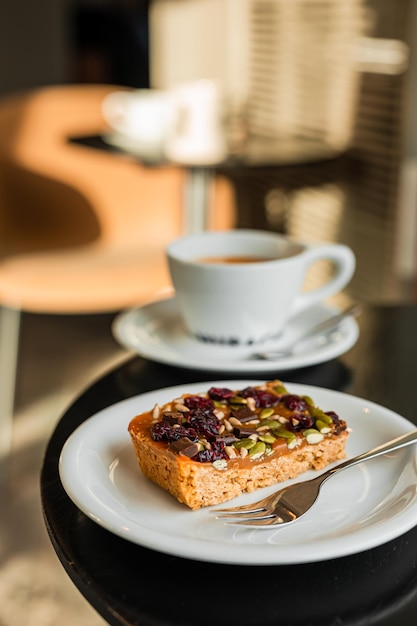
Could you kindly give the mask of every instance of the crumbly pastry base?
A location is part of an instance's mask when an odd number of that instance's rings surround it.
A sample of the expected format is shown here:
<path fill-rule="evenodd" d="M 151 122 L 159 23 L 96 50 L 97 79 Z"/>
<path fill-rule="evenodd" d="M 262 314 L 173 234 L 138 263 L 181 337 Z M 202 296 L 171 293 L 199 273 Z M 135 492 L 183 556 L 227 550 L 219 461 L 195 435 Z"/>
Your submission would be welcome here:
<path fill-rule="evenodd" d="M 130 433 L 138 462 L 144 475 L 172 495 L 180 502 L 195 510 L 208 506 L 223 503 L 243 494 L 296 477 L 310 469 L 319 470 L 325 468 L 329 463 L 346 458 L 345 447 L 349 431 L 344 431 L 337 435 L 328 435 L 320 443 L 310 444 L 305 442 L 282 455 L 272 455 L 261 462 L 251 462 L 249 466 L 242 467 L 238 462 L 229 461 L 227 469 L 218 469 L 209 463 L 199 463 L 163 448 L 141 433 Z"/>

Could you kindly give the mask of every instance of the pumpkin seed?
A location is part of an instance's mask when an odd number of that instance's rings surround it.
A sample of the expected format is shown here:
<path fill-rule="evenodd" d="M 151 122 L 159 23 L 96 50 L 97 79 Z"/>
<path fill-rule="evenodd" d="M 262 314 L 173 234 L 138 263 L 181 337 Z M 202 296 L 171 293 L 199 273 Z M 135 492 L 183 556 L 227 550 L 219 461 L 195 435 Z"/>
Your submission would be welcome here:
<path fill-rule="evenodd" d="M 256 441 L 253 439 L 249 438 L 239 439 L 241 440 L 234 442 L 234 446 L 238 449 L 243 448 L 249 449 L 248 450 L 252 448 L 256 445 Z"/>
<path fill-rule="evenodd" d="M 265 443 L 261 441 L 257 441 L 254 446 L 250 449 L 249 450 L 249 456 L 253 459 L 261 457 L 264 454 L 266 450 L 266 445 Z"/>
<path fill-rule="evenodd" d="M 283 395 L 288 393 L 286 388 L 283 384 L 279 383 L 273 387 L 273 390 L 279 395 Z"/>
<path fill-rule="evenodd" d="M 306 429 L 303 433 L 304 436 L 309 444 L 316 444 L 323 440 L 324 436 L 324 435 L 317 430 L 312 428 L 308 429 Z"/>
<path fill-rule="evenodd" d="M 307 405 L 311 408 L 315 407 L 315 405 L 311 397 L 306 395 L 301 396 L 301 398 L 305 401 Z"/>
<path fill-rule="evenodd" d="M 327 424 L 320 420 L 316 420 L 315 425 L 315 426 L 319 432 L 325 434 L 331 432 L 331 429 L 330 425 Z"/>
<path fill-rule="evenodd" d="M 281 429 L 274 430 L 273 433 L 276 437 L 282 437 L 286 439 L 287 441 L 287 448 L 292 449 L 297 445 L 297 441 L 296 436 L 293 432 L 280 428 Z"/>
<path fill-rule="evenodd" d="M 261 425 L 255 429 L 259 432 L 266 430 L 270 430 L 281 427 L 280 426 L 280 422 L 276 420 L 262 420 Z"/>
<path fill-rule="evenodd" d="M 293 432 L 280 428 L 278 429 L 274 429 L 273 434 L 277 437 L 282 437 L 288 439 L 290 439 L 295 438 L 295 434 Z"/>
<path fill-rule="evenodd" d="M 326 414 L 323 410 L 317 407 L 313 407 L 309 409 L 311 414 L 316 420 L 318 419 L 328 424 L 332 424 L 332 418 Z"/>
<path fill-rule="evenodd" d="M 233 396 L 229 399 L 229 403 L 233 405 L 234 404 L 238 404 L 242 405 L 243 404 L 247 404 L 247 399 L 240 396 Z"/>
<path fill-rule="evenodd" d="M 268 433 L 264 434 L 260 434 L 258 439 L 266 443 L 271 444 L 275 442 L 276 440 L 276 439 L 272 434 Z"/>

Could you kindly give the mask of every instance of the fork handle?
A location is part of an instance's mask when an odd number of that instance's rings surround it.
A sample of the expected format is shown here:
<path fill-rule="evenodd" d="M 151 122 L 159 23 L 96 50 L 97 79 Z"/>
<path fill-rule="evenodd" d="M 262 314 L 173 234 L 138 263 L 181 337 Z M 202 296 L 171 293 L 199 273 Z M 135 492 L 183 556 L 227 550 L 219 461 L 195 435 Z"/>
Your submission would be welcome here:
<path fill-rule="evenodd" d="M 417 442 L 417 429 L 410 432 L 389 441 L 366 452 L 345 461 L 328 470 L 322 476 L 327 478 L 338 471 L 384 454 L 407 446 Z"/>

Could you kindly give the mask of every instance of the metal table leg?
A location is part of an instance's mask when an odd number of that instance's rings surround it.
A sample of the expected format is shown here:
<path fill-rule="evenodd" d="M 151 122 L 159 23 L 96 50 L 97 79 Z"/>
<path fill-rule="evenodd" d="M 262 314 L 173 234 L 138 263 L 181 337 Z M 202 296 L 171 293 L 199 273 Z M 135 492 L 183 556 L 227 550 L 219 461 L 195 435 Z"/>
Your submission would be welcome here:
<path fill-rule="evenodd" d="M 209 203 L 212 185 L 214 181 L 214 169 L 205 167 L 189 166 L 187 169 L 184 193 L 184 214 L 185 232 L 188 234 L 207 230 L 209 225 Z"/>
<path fill-rule="evenodd" d="M 0 484 L 4 485 L 7 481 L 9 468 L 12 439 L 12 425 L 13 419 L 16 381 L 18 357 L 21 311 L 17 309 L 13 309 L 4 307 L 0 307 Z"/>

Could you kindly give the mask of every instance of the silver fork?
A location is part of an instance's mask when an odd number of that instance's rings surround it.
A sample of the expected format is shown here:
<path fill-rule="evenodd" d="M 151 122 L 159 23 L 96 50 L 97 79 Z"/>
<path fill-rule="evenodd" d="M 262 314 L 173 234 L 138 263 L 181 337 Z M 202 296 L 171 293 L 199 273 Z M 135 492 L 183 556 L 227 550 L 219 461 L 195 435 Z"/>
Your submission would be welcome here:
<path fill-rule="evenodd" d="M 322 485 L 326 480 L 340 471 L 373 458 L 412 444 L 417 441 L 417 429 L 416 429 L 366 452 L 345 461 L 329 469 L 323 473 L 309 480 L 298 482 L 283 488 L 264 498 L 254 503 L 242 506 L 216 509 L 211 509 L 210 513 L 217 513 L 216 518 L 230 520 L 226 523 L 246 526 L 267 528 L 272 526 L 289 524 L 297 520 L 310 509 L 317 499 Z"/>

